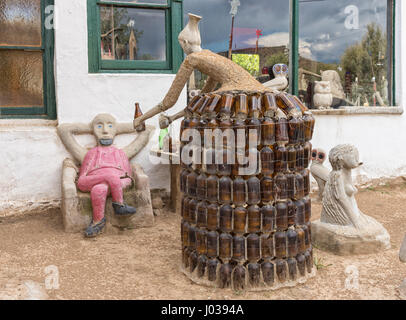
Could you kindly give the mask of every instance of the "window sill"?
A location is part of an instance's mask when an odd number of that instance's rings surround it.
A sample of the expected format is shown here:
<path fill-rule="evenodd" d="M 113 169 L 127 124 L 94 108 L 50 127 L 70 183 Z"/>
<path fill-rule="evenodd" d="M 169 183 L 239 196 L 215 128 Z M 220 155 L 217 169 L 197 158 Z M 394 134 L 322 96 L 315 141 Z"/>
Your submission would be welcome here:
<path fill-rule="evenodd" d="M 395 107 L 342 107 L 339 109 L 331 109 L 319 110 L 311 109 L 312 114 L 317 115 L 359 115 L 363 114 L 372 115 L 402 115 L 404 111 L 403 107 L 399 107 L 393 106 Z"/>
<path fill-rule="evenodd" d="M 21 127 L 55 127 L 58 125 L 58 121 L 56 120 L 34 119 L 0 119 L 0 128 Z"/>

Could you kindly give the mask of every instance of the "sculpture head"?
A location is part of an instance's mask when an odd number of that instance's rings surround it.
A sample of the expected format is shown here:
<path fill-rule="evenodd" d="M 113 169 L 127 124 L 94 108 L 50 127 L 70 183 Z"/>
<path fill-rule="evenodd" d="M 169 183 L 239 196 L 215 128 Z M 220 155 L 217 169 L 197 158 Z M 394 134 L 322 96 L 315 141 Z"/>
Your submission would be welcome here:
<path fill-rule="evenodd" d="M 279 76 L 287 77 L 289 73 L 289 70 L 287 65 L 283 64 L 275 64 L 272 69 L 273 69 L 273 73 L 275 76 L 276 77 L 281 77 Z"/>
<path fill-rule="evenodd" d="M 116 119 L 112 116 L 108 114 L 99 114 L 93 119 L 92 124 L 93 132 L 96 138 L 98 146 L 109 146 L 113 144 L 114 138 L 116 135 L 117 130 L 116 125 Z"/>
<path fill-rule="evenodd" d="M 189 55 L 189 54 L 202 51 L 201 44 L 201 40 L 200 33 L 198 25 L 202 17 L 189 13 L 189 21 L 185 28 L 181 31 L 178 37 L 178 40 L 185 54 Z"/>
<path fill-rule="evenodd" d="M 323 94 L 327 94 L 331 93 L 331 86 L 329 81 L 315 81 L 315 85 L 314 92 L 316 93 Z"/>
<path fill-rule="evenodd" d="M 346 144 L 342 144 L 344 145 L 339 145 L 335 147 L 330 151 L 329 156 L 329 160 L 333 169 L 333 170 L 337 171 L 343 169 L 350 169 L 348 170 L 354 169 L 362 165 L 363 163 L 359 161 L 359 153 L 356 147 L 352 145 Z"/>
<path fill-rule="evenodd" d="M 323 164 L 326 158 L 326 153 L 323 149 L 319 148 L 320 149 L 314 149 L 312 150 L 311 159 L 313 161 L 320 164 Z"/>

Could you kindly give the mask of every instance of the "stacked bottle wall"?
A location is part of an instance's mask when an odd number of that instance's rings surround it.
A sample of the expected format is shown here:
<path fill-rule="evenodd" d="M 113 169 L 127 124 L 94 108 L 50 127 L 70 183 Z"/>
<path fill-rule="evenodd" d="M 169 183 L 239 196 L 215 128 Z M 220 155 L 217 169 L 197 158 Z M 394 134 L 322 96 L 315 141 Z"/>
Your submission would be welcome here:
<path fill-rule="evenodd" d="M 207 280 L 220 287 L 232 287 L 236 289 L 270 287 L 303 277 L 313 271 L 310 218 L 311 214 L 309 163 L 312 148 L 310 142 L 313 134 L 314 118 L 295 96 L 284 93 L 275 94 L 269 93 L 262 94 L 224 93 L 196 96 L 186 108 L 186 115 L 181 126 L 181 166 L 180 187 L 183 194 L 181 234 L 182 238 L 183 266 L 191 275 Z M 193 140 L 196 136 L 200 136 L 201 142 Z M 196 129 L 188 133 L 186 129 Z M 188 140 L 185 136 L 194 137 Z"/>

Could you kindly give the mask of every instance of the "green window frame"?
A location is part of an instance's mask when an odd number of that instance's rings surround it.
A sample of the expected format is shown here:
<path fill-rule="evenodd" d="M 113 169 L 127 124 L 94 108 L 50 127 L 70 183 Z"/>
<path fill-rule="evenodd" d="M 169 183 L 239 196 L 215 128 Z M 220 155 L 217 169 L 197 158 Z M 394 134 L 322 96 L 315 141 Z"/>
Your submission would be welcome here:
<path fill-rule="evenodd" d="M 177 72 L 183 60 L 183 52 L 178 42 L 177 38 L 183 27 L 183 0 L 167 0 L 167 4 L 148 4 L 148 0 L 145 0 L 146 3 L 136 3 L 121 1 L 122 2 L 103 0 L 87 0 L 88 28 L 88 45 L 89 73 L 166 73 L 171 74 Z M 166 47 L 166 61 L 158 61 L 136 60 L 132 61 L 126 60 L 102 60 L 101 55 L 100 9 L 100 5 L 113 5 L 119 7 L 147 9 L 152 9 L 165 11 Z"/>
<path fill-rule="evenodd" d="M 299 95 L 299 27 L 299 4 L 302 0 L 290 0 L 290 15 L 291 19 L 290 40 L 290 77 L 292 80 L 290 87 L 290 92 L 295 95 Z M 387 0 L 387 19 L 388 41 L 388 52 L 390 52 L 388 64 L 388 73 L 389 89 L 389 99 L 391 107 L 396 105 L 396 88 L 395 59 L 395 36 L 396 14 L 396 0 Z"/>
<path fill-rule="evenodd" d="M 22 46 L 0 46 L 0 50 L 33 51 L 42 52 L 43 68 L 43 106 L 21 107 L 0 107 L 0 119 L 13 119 L 17 118 L 24 119 L 28 119 L 35 118 L 53 120 L 57 119 L 56 110 L 54 66 L 54 28 L 45 28 L 45 20 L 47 17 L 45 11 L 46 7 L 49 6 L 54 5 L 54 0 L 41 0 L 41 38 L 42 36 L 41 46 L 36 47 Z"/>

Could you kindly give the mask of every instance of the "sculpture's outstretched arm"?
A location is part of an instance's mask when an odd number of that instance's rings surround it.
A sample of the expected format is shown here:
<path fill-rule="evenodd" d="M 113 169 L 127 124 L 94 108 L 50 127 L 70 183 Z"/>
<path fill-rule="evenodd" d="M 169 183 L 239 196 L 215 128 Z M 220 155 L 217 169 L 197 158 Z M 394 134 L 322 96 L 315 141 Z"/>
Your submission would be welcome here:
<path fill-rule="evenodd" d="M 134 120 L 134 127 L 136 127 L 148 119 L 153 117 L 158 114 L 167 110 L 174 106 L 178 99 L 184 87 L 188 81 L 194 69 L 192 61 L 194 60 L 189 58 L 194 54 L 188 56 L 182 64 L 168 92 L 162 102 L 157 105 L 140 117 Z"/>
<path fill-rule="evenodd" d="M 211 92 L 215 90 L 218 83 L 218 82 L 211 77 L 208 77 L 204 86 L 201 92 L 203 93 L 207 93 Z"/>
<path fill-rule="evenodd" d="M 86 148 L 79 144 L 73 134 L 92 134 L 92 128 L 90 124 L 60 124 L 57 129 L 58 134 L 66 148 L 76 160 L 80 163 L 82 163 L 84 159 L 87 152 Z"/>
<path fill-rule="evenodd" d="M 152 133 L 155 129 L 155 127 L 151 126 L 146 126 L 146 130 L 142 132 L 127 146 L 123 148 L 123 150 L 129 159 L 130 159 L 137 155 L 148 143 L 150 139 L 150 137 Z M 134 132 L 134 130 L 131 131 Z"/>
<path fill-rule="evenodd" d="M 163 114 L 160 115 L 159 123 L 160 129 L 164 129 L 166 128 L 173 122 L 180 118 L 185 116 L 185 111 L 183 108 L 183 110 L 171 116 L 167 116 Z"/>

